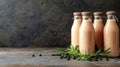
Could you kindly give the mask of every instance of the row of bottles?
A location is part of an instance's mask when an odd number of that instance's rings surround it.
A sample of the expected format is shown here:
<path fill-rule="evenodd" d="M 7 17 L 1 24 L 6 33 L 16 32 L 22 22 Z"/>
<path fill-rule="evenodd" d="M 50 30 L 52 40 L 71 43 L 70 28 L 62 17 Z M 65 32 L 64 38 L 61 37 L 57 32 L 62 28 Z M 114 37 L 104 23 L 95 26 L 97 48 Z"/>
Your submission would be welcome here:
<path fill-rule="evenodd" d="M 90 12 L 75 12 L 73 13 L 74 17 L 74 21 L 71 29 L 71 43 L 73 47 L 79 46 L 80 52 L 80 53 L 84 55 L 84 54 L 88 54 L 91 53 L 91 54 L 95 53 L 95 45 L 98 49 L 102 49 L 106 50 L 110 48 L 111 51 L 110 56 L 111 57 L 118 57 L 119 55 L 119 27 L 118 27 L 116 19 L 117 19 L 115 15 L 116 15 L 116 12 L 114 11 L 108 11 L 107 13 L 106 11 L 107 19 L 105 26 L 104 26 L 102 18 L 103 18 L 103 13 L 101 12 L 94 12 L 94 21 L 92 25 L 92 13 Z"/>

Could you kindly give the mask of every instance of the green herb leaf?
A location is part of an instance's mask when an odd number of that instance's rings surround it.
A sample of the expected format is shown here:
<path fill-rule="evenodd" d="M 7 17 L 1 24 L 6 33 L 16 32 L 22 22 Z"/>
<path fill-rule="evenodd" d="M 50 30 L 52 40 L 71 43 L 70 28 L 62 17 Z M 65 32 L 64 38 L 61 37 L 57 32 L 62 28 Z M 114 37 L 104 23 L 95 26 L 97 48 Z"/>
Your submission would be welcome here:
<path fill-rule="evenodd" d="M 60 48 L 58 49 L 62 55 L 69 55 L 70 57 L 77 56 L 77 60 L 86 60 L 94 58 L 98 57 L 96 58 L 107 58 L 110 53 L 111 53 L 110 48 L 104 51 L 101 49 L 100 49 L 95 53 L 93 54 L 81 55 L 79 50 L 79 46 L 76 46 L 75 48 L 71 45 L 66 49 Z"/>

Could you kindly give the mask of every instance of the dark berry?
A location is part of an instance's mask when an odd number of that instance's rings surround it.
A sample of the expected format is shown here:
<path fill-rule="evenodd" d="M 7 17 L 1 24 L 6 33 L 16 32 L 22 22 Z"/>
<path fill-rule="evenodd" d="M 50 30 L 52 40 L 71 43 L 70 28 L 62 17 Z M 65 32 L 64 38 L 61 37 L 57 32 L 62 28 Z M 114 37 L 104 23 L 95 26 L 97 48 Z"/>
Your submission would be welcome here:
<path fill-rule="evenodd" d="M 33 57 L 35 57 L 34 53 L 32 56 Z"/>
<path fill-rule="evenodd" d="M 68 62 L 70 60 L 70 56 L 68 56 L 67 58 Z"/>
<path fill-rule="evenodd" d="M 92 60 L 93 59 L 89 59 L 87 60 L 91 62 Z"/>
<path fill-rule="evenodd" d="M 97 57 L 93 58 L 96 59 L 100 59 Z"/>
<path fill-rule="evenodd" d="M 62 57 L 64 56 L 60 56 L 60 59 L 64 58 Z"/>
<path fill-rule="evenodd" d="M 106 61 L 109 61 L 109 58 L 106 58 Z"/>
<path fill-rule="evenodd" d="M 52 54 L 52 56 L 61 56 L 61 54 Z"/>
<path fill-rule="evenodd" d="M 74 61 L 76 58 L 76 56 L 73 56 Z"/>
<path fill-rule="evenodd" d="M 98 59 L 95 59 L 95 61 L 98 61 Z"/>
<path fill-rule="evenodd" d="M 41 56 L 42 56 L 42 54 L 38 55 Z"/>
<path fill-rule="evenodd" d="M 99 59 L 102 60 L 102 58 Z"/>
<path fill-rule="evenodd" d="M 55 54 L 52 54 L 52 56 L 55 56 Z"/>
<path fill-rule="evenodd" d="M 67 58 L 68 62 L 70 59 L 71 58 Z"/>

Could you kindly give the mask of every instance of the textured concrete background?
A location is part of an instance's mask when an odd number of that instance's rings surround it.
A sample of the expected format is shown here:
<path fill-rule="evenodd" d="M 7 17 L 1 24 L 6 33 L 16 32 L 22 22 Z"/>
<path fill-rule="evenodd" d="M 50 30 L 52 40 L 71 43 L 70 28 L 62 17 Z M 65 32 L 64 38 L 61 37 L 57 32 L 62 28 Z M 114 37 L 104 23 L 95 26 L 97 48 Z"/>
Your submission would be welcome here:
<path fill-rule="evenodd" d="M 15 47 L 34 46 L 44 46 L 51 47 L 62 46 L 66 46 L 70 44 L 70 31 L 72 23 L 72 13 L 75 11 L 101 11 L 106 12 L 104 11 L 111 10 L 120 11 L 120 10 L 119 6 L 120 2 L 119 0 L 0 0 L 0 46 L 4 47 L 8 46 L 9 47 Z M 120 15 L 120 13 L 117 14 Z"/>

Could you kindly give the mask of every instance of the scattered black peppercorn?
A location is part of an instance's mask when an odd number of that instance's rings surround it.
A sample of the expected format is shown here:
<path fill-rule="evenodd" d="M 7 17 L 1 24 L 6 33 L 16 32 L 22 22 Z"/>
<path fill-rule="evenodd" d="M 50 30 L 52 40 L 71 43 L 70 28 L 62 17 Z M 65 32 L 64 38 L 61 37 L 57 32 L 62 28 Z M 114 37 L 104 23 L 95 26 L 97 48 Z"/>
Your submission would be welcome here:
<path fill-rule="evenodd" d="M 60 56 L 60 59 L 64 58 L 62 57 L 64 56 Z"/>
<path fill-rule="evenodd" d="M 38 55 L 41 56 L 42 56 L 42 54 Z"/>
<path fill-rule="evenodd" d="M 61 54 L 52 54 L 52 56 L 61 56 Z"/>
<path fill-rule="evenodd" d="M 96 59 L 100 59 L 97 57 L 93 58 Z"/>
<path fill-rule="evenodd" d="M 32 56 L 33 57 L 35 57 L 34 53 Z"/>
<path fill-rule="evenodd" d="M 102 58 L 99 59 L 102 60 Z"/>
<path fill-rule="evenodd" d="M 74 61 L 77 57 L 75 56 L 73 56 Z"/>
<path fill-rule="evenodd" d="M 91 62 L 92 60 L 93 59 L 89 59 L 87 60 Z"/>
<path fill-rule="evenodd" d="M 55 54 L 50 55 L 53 56 L 55 56 Z"/>
<path fill-rule="evenodd" d="M 98 61 L 99 59 L 100 58 L 96 57 L 92 59 L 95 61 Z"/>
<path fill-rule="evenodd" d="M 109 58 L 106 58 L 106 61 L 109 61 Z"/>
<path fill-rule="evenodd" d="M 95 61 L 98 61 L 98 59 L 95 59 Z"/>
<path fill-rule="evenodd" d="M 71 58 L 67 58 L 68 62 L 70 59 Z"/>
<path fill-rule="evenodd" d="M 68 61 L 71 59 L 69 55 L 67 58 Z"/>

